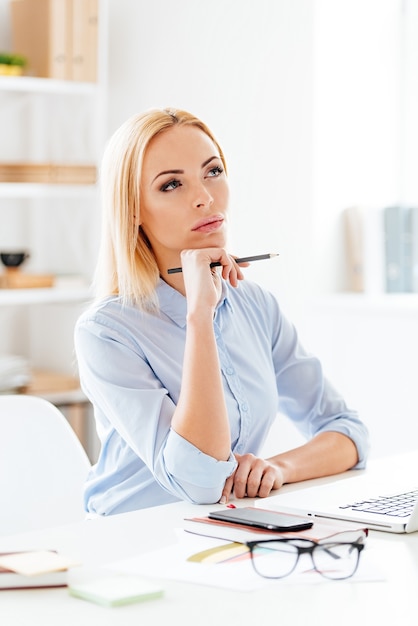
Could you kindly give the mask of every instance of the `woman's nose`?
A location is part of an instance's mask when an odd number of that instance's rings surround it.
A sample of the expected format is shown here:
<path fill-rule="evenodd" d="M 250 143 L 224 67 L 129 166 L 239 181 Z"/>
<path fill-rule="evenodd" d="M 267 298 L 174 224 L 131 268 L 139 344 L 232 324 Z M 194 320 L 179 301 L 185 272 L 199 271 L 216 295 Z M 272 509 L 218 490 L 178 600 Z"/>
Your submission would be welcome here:
<path fill-rule="evenodd" d="M 193 205 L 197 208 L 209 208 L 213 203 L 213 198 L 204 184 L 200 183 L 196 187 L 193 192 Z"/>

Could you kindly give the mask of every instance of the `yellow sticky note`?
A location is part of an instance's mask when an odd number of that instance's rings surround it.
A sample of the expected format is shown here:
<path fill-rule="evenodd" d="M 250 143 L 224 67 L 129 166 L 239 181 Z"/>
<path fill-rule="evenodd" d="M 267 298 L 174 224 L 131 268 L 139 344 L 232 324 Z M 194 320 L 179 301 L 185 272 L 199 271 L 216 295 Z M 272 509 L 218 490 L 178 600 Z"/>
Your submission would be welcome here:
<path fill-rule="evenodd" d="M 20 574 L 27 576 L 33 576 L 50 572 L 65 570 L 76 565 L 80 565 L 79 561 L 71 557 L 65 556 L 52 551 L 32 551 L 28 552 L 23 552 L 4 555 L 0 557 L 0 566 Z"/>

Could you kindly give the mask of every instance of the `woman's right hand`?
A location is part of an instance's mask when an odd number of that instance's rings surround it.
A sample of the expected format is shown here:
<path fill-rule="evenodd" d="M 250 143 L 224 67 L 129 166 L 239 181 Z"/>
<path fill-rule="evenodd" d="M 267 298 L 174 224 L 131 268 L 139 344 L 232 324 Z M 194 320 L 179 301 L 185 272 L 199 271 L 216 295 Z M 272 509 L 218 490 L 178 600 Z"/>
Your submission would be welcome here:
<path fill-rule="evenodd" d="M 191 249 L 183 250 L 181 254 L 181 259 L 184 282 L 189 311 L 205 310 L 210 309 L 214 310 L 219 300 L 221 293 L 221 277 L 228 281 L 234 287 L 238 286 L 238 281 L 244 278 L 242 271 L 233 258 L 222 248 L 205 248 L 203 249 Z M 209 265 L 214 262 L 222 263 L 220 267 L 212 268 Z"/>

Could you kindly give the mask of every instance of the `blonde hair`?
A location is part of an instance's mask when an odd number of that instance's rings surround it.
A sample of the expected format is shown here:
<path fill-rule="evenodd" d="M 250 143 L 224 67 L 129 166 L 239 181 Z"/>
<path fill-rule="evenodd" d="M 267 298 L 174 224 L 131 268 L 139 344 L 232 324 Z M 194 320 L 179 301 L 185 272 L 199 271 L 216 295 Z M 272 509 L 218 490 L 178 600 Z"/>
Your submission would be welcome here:
<path fill-rule="evenodd" d="M 176 125 L 193 125 L 203 131 L 213 141 L 218 151 L 226 172 L 226 165 L 223 153 L 218 143 L 209 129 L 202 121 L 186 111 L 170 109 L 152 110 L 129 118 L 110 138 L 103 156 L 100 175 L 102 199 L 102 229 L 101 242 L 94 283 L 96 297 L 101 298 L 115 294 L 119 295 L 124 303 L 135 304 L 147 310 L 158 307 L 155 288 L 159 279 L 159 271 L 153 252 L 147 239 L 140 226 L 141 220 L 140 194 L 142 166 L 145 153 L 150 142 L 156 135 L 165 131 Z"/>

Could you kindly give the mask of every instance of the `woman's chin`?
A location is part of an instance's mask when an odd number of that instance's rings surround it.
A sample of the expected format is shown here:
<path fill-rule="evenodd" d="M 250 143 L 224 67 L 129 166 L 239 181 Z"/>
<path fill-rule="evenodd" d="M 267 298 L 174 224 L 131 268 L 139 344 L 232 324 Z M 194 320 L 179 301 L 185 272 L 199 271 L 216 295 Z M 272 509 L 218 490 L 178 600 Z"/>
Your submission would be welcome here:
<path fill-rule="evenodd" d="M 204 248 L 220 248 L 224 249 L 226 246 L 226 238 L 225 234 L 218 232 L 209 234 L 199 239 L 201 240 L 195 243 L 197 244 L 192 247 L 201 249 Z"/>

